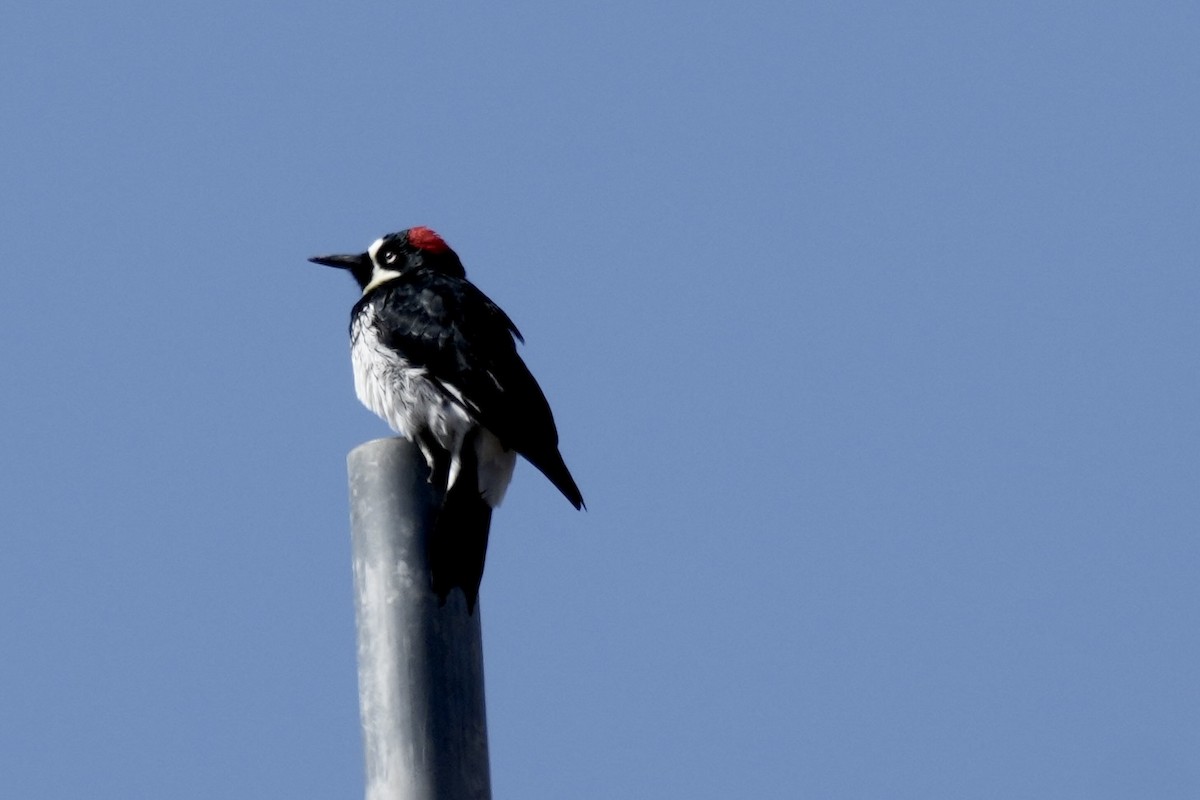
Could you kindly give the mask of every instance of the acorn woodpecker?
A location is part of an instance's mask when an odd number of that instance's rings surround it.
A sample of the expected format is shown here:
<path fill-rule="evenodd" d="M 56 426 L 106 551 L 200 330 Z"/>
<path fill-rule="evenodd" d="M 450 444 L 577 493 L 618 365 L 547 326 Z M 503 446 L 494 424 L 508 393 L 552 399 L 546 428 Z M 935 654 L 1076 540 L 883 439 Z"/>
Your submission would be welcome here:
<path fill-rule="evenodd" d="M 547 399 L 517 352 L 515 340 L 525 341 L 509 317 L 466 278 L 462 261 L 437 233 L 426 227 L 416 227 L 379 237 L 363 254 L 312 257 L 310 262 L 348 270 L 363 291 L 353 308 L 349 328 L 356 395 L 363 404 L 421 449 L 430 471 L 430 481 L 445 490 L 428 548 L 432 587 L 442 604 L 455 586 L 461 587 L 473 614 L 482 578 L 491 512 L 502 501 L 520 453 L 552 482 L 576 509 L 584 508 L 584 500 L 558 449 L 558 433 Z"/>

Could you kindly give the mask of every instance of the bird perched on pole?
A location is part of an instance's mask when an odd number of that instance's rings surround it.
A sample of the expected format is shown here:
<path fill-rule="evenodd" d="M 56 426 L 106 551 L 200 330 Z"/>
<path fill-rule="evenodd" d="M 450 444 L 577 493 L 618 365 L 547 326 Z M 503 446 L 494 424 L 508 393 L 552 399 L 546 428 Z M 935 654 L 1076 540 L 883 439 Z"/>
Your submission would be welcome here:
<path fill-rule="evenodd" d="M 439 235 L 427 227 L 416 227 L 379 237 L 364 253 L 313 257 L 310 262 L 348 270 L 363 291 L 353 308 L 349 327 L 356 394 L 363 404 L 421 449 L 430 471 L 430 481 L 445 490 L 428 547 L 432 588 L 443 604 L 455 585 L 461 588 L 473 613 L 482 577 L 492 510 L 503 500 L 519 453 L 548 478 L 577 510 L 584 508 L 584 500 L 559 451 L 557 429 L 546 397 L 516 350 L 516 341 L 525 341 L 509 316 L 467 279 L 461 260 Z"/>

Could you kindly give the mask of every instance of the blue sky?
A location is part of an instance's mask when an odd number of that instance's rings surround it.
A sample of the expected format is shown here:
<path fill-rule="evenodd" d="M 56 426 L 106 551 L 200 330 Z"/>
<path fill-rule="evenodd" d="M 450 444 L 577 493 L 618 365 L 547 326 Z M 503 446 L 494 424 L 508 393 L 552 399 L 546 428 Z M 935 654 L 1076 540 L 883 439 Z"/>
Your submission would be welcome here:
<path fill-rule="evenodd" d="M 0 237 L 1 429 L 7 457 L 0 459 L 0 796 L 25 798 L 357 797 L 362 791 L 344 454 L 388 430 L 354 399 L 344 326 L 357 291 L 347 277 L 306 263 L 308 255 L 361 248 L 384 232 L 427 223 L 458 249 L 473 280 L 508 311 L 526 335 L 525 356 L 555 406 L 566 457 L 589 503 L 578 515 L 526 464 L 496 517 L 482 597 L 493 781 L 496 797 L 1193 798 L 1200 794 L 1199 404 L 1200 12 L 1193 3 L 491 3 L 65 2 L 10 5 L 0 12 Z"/>

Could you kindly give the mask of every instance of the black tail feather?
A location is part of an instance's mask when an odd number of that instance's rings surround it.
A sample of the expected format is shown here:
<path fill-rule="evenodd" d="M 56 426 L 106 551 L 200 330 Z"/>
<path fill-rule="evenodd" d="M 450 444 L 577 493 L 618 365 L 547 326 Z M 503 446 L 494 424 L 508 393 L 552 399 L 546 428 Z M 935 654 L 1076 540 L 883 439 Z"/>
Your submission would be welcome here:
<path fill-rule="evenodd" d="M 544 452 L 535 454 L 523 453 L 528 460 L 543 473 L 577 510 L 586 509 L 582 495 L 561 455 L 555 448 Z"/>
<path fill-rule="evenodd" d="M 476 491 L 473 496 L 456 496 L 453 489 L 448 494 L 428 543 L 428 558 L 431 576 L 431 587 L 438 598 L 440 605 L 444 605 L 451 590 L 457 586 L 465 593 L 469 612 L 474 613 L 484 570 L 492 509 L 482 499 Z"/>
<path fill-rule="evenodd" d="M 482 498 L 478 485 L 478 468 L 475 460 L 473 444 L 466 443 L 462 449 L 462 463 L 455 483 L 447 492 L 427 545 L 427 556 L 431 577 L 431 588 L 437 596 L 440 605 L 444 605 L 451 590 L 456 587 L 461 588 L 466 598 L 469 612 L 474 613 L 484 570 L 492 509 Z"/>

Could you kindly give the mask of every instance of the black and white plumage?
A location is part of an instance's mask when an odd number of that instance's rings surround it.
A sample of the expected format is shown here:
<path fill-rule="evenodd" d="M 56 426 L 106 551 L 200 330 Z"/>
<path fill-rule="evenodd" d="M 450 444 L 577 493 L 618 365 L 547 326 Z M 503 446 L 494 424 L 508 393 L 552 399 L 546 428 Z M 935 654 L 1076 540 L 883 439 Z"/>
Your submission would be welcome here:
<path fill-rule="evenodd" d="M 349 270 L 364 292 L 351 313 L 350 336 L 357 397 L 401 435 L 418 445 L 430 469 L 430 480 L 446 488 L 443 503 L 429 546 L 433 588 L 443 602 L 454 585 L 462 588 L 473 611 L 482 577 L 491 512 L 503 500 L 519 453 L 542 472 L 578 510 L 584 507 L 582 496 L 559 452 L 557 431 L 547 399 L 515 348 L 522 335 L 507 315 L 467 279 L 459 258 L 432 229 L 418 227 L 381 237 L 363 254 L 314 257 L 309 261 Z"/>

